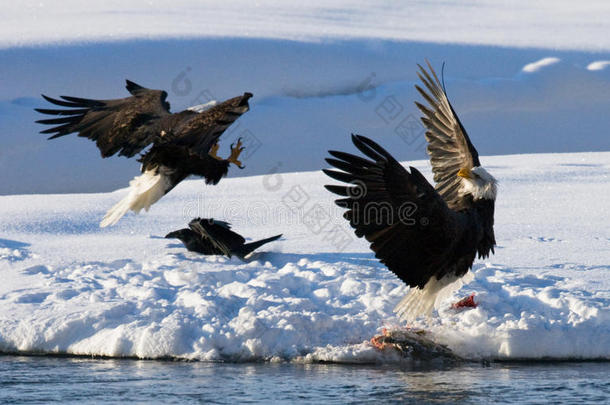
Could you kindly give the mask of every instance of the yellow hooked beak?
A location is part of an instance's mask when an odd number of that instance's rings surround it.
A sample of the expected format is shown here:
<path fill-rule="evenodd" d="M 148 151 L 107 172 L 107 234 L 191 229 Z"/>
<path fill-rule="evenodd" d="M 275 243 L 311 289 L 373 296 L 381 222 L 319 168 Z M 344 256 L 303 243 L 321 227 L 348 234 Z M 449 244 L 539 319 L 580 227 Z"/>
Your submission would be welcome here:
<path fill-rule="evenodd" d="M 470 179 L 472 178 L 472 174 L 470 169 L 468 168 L 462 168 L 458 171 L 457 176 Z"/>

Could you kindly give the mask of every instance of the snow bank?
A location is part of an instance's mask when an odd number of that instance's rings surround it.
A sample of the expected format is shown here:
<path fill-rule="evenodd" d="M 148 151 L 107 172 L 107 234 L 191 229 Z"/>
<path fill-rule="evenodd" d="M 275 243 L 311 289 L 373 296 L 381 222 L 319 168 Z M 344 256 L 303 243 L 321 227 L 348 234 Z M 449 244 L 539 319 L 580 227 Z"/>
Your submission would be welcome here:
<path fill-rule="evenodd" d="M 155 358 L 170 357 L 204 360 L 250 361 L 263 360 L 362 362 L 400 361 L 396 353 L 379 352 L 368 341 L 383 328 L 402 328 L 391 310 L 408 289 L 374 259 L 365 242 L 354 238 L 322 185 L 329 182 L 319 171 L 223 180 L 217 187 L 207 187 L 200 181 L 184 181 L 146 214 L 125 216 L 115 227 L 101 230 L 96 226 L 106 209 L 125 194 L 125 189 L 108 194 L 0 196 L 0 279 L 0 350 Z M 501 183 L 496 220 L 497 254 L 484 263 L 476 262 L 473 281 L 442 303 L 432 319 L 419 319 L 412 327 L 426 329 L 430 338 L 466 358 L 511 359 L 610 359 L 610 295 L 607 208 L 610 153 L 585 153 L 484 157 L 483 163 Z M 284 232 L 284 239 L 269 245 L 248 262 L 187 252 L 179 243 L 161 237 L 199 215 L 231 221 L 235 230 L 253 239 Z M 475 292 L 476 309 L 452 310 L 451 302 Z M 410 162 L 429 176 L 427 162 Z"/>
<path fill-rule="evenodd" d="M 70 42 L 99 41 L 113 41 L 138 38 L 239 37 L 272 38 L 306 40 L 361 38 L 515 46 L 542 47 L 557 49 L 584 49 L 596 51 L 610 50 L 610 40 L 607 34 L 610 27 L 606 17 L 610 9 L 607 2 L 599 0 L 576 4 L 572 1 L 560 0 L 549 2 L 517 2 L 506 0 L 481 0 L 474 3 L 450 2 L 439 0 L 423 2 L 403 2 L 368 0 L 355 2 L 346 0 L 296 2 L 235 0 L 231 2 L 180 0 L 169 3 L 144 0 L 114 1 L 87 3 L 76 0 L 24 1 L 4 4 L 0 27 L 0 47 Z"/>

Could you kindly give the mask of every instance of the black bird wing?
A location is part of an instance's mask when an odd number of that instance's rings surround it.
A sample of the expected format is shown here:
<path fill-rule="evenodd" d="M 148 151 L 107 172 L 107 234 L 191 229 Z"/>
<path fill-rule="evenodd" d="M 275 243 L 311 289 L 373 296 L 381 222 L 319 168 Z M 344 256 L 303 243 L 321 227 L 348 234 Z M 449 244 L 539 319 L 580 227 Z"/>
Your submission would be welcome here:
<path fill-rule="evenodd" d="M 209 243 L 222 254 L 231 257 L 235 250 L 242 246 L 245 242 L 244 237 L 230 230 L 230 224 L 222 221 L 216 221 L 212 219 L 200 218 L 196 218 L 189 222 L 189 228 L 201 236 L 201 238 Z"/>
<path fill-rule="evenodd" d="M 443 86 L 439 80 L 431 65 L 428 63 L 429 72 L 420 65 L 418 75 L 427 91 L 418 85 L 414 86 L 427 102 L 429 106 L 425 106 L 417 101 L 416 104 L 423 114 L 421 119 L 427 130 L 425 135 L 428 142 L 427 150 L 429 154 L 437 190 L 451 208 L 458 210 L 470 207 L 470 200 L 460 198 L 458 191 L 460 187 L 461 178 L 456 175 L 461 168 L 471 169 L 476 166 L 480 166 L 479 157 L 456 113 L 449 101 Z"/>
<path fill-rule="evenodd" d="M 208 219 L 195 218 L 189 224 L 189 228 L 174 231 L 165 236 L 167 238 L 177 238 L 182 240 L 188 250 L 194 251 L 205 254 L 225 255 L 230 257 L 233 255 L 243 258 L 261 246 L 265 244 L 279 239 L 282 235 L 278 235 L 253 242 L 245 243 L 245 239 L 238 234 L 230 230 L 230 223 Z"/>
<path fill-rule="evenodd" d="M 343 197 L 335 201 L 337 205 L 348 209 L 344 214 L 358 237 L 365 237 L 378 258 L 394 273 L 411 287 L 417 286 L 423 287 L 432 275 L 443 276 L 437 272 L 447 271 L 447 263 L 451 261 L 452 244 L 459 238 L 461 216 L 449 208 L 444 200 L 417 169 L 410 167 L 410 172 L 405 169 L 383 148 L 368 138 L 352 134 L 352 140 L 355 145 L 368 159 L 342 152 L 334 151 L 329 152 L 334 158 L 326 159 L 328 163 L 342 171 L 324 170 L 327 175 L 334 179 L 351 184 L 347 185 L 330 185 L 324 186 L 330 191 Z M 465 273 L 472 262 L 461 272 Z"/>
<path fill-rule="evenodd" d="M 171 115 L 169 111 L 169 105 L 166 101 L 167 94 L 165 91 L 148 89 L 127 80 L 126 88 L 133 95 L 127 98 L 108 100 L 97 100 L 65 96 L 61 96 L 61 100 L 42 95 L 50 103 L 66 108 L 60 109 L 35 109 L 40 113 L 57 116 L 57 118 L 38 120 L 39 123 L 53 126 L 40 132 L 46 134 L 52 134 L 51 139 L 74 133 L 95 141 L 101 152 L 102 157 L 108 157 L 117 153 L 123 156 L 132 157 L 154 141 L 155 137 L 159 136 L 162 129 L 162 121 Z"/>

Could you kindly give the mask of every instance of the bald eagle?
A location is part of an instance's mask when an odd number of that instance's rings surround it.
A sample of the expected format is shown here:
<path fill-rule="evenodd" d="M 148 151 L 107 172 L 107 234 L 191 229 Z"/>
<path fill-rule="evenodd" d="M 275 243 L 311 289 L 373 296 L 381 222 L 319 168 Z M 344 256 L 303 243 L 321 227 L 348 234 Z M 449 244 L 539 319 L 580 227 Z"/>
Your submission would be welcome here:
<path fill-rule="evenodd" d="M 227 174 L 230 162 L 243 169 L 239 156 L 244 148 L 240 140 L 231 146 L 231 152 L 227 160 L 217 156 L 219 138 L 230 125 L 249 109 L 248 101 L 252 94 L 248 93 L 232 98 L 203 111 L 191 108 L 177 113 L 171 113 L 166 91 L 148 89 L 128 80 L 126 87 L 132 96 L 120 99 L 98 100 L 61 96 L 61 100 L 42 95 L 45 100 L 64 109 L 35 109 L 39 112 L 60 117 L 35 122 L 54 126 L 40 132 L 44 134 L 52 134 L 51 139 L 74 133 L 95 141 L 103 158 L 115 155 L 133 157 L 151 144 L 151 148 L 140 158 L 142 175 L 131 180 L 129 194 L 108 211 L 99 226 L 103 227 L 114 224 L 130 210 L 138 212 L 142 209 L 146 210 L 188 176 L 193 175 L 204 177 L 207 184 L 216 184 Z"/>
<path fill-rule="evenodd" d="M 230 257 L 234 255 L 242 259 L 264 244 L 274 241 L 280 238 L 282 234 L 250 243 L 245 243 L 245 239 L 242 236 L 231 230 L 231 225 L 227 222 L 210 219 L 195 218 L 188 223 L 189 227 L 172 232 L 166 235 L 165 238 L 178 239 L 182 241 L 187 250 L 197 252 L 206 255 L 224 255 Z"/>
<path fill-rule="evenodd" d="M 394 309 L 402 320 L 412 320 L 418 316 L 430 314 L 441 291 L 452 290 L 448 286 L 459 287 L 461 278 L 469 271 L 476 257 L 485 258 L 494 252 L 495 241 L 493 225 L 497 182 L 481 165 L 478 154 L 447 97 L 445 90 L 429 63 L 429 72 L 420 65 L 418 75 L 425 88 L 415 86 L 428 105 L 415 102 L 423 114 L 421 119 L 426 129 L 427 148 L 436 185 L 432 186 L 416 168 L 405 169 L 382 147 L 364 136 L 352 135 L 352 142 L 367 158 L 337 151 L 328 151 L 332 157 L 325 160 L 339 170 L 323 170 L 327 175 L 348 185 L 326 185 L 328 190 L 343 197 L 335 204 L 348 209 L 344 214 L 358 237 L 365 237 L 378 259 L 411 288 L 408 294 Z"/>

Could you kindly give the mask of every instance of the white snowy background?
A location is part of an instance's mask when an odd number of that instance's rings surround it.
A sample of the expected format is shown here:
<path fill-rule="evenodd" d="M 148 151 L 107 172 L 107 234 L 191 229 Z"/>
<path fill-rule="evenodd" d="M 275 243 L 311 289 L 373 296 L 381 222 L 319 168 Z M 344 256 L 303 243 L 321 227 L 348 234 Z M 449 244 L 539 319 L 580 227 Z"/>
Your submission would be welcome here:
<path fill-rule="evenodd" d="M 444 61 L 447 91 L 487 168 L 501 181 L 496 218 L 497 252 L 487 262 L 475 261 L 474 280 L 440 305 L 435 317 L 410 326 L 427 329 L 431 337 L 466 358 L 610 358 L 610 237 L 608 213 L 610 202 L 610 24 L 608 3 L 482 1 L 463 3 L 429 2 L 311 2 L 300 6 L 282 2 L 137 2 L 26 1 L 2 5 L 0 27 L 0 205 L 0 351 L 57 352 L 114 356 L 171 357 L 213 360 L 389 361 L 395 359 L 374 349 L 367 341 L 382 329 L 402 327 L 391 310 L 408 289 L 376 260 L 364 241 L 355 239 L 322 185 L 331 181 L 320 172 L 327 149 L 355 150 L 349 143 L 349 132 L 366 134 L 430 177 L 415 101 L 416 65 L 428 59 L 439 70 Z M 103 213 L 125 194 L 124 186 L 139 171 L 137 162 L 122 158 L 100 159 L 95 144 L 71 135 L 49 143 L 40 133 L 33 108 L 44 104 L 38 94 L 114 98 L 125 96 L 124 78 L 168 91 L 174 111 L 212 98 L 221 99 L 253 91 L 252 108 L 225 137 L 224 150 L 237 135 L 249 137 L 245 171 L 232 170 L 232 177 L 211 188 L 196 179 L 182 183 L 144 215 L 129 215 L 110 230 L 97 228 Z M 162 236 L 182 227 L 195 215 L 232 221 L 235 230 L 253 239 L 284 233 L 284 239 L 268 245 L 250 261 L 198 256 Z M 451 302 L 474 292 L 479 308 L 459 311 L 449 309 Z"/>

